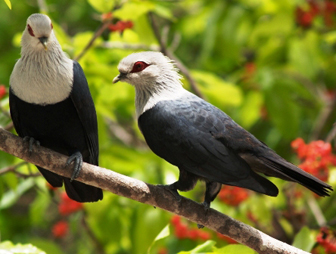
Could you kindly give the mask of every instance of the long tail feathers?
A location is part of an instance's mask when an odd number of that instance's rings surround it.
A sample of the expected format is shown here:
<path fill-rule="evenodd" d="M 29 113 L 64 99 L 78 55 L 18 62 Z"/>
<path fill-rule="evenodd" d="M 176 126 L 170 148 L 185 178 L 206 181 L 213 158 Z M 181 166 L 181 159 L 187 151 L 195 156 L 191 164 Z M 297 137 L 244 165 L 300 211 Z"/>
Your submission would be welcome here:
<path fill-rule="evenodd" d="M 271 169 L 289 178 L 293 181 L 298 183 L 304 186 L 320 196 L 330 196 L 330 192 L 334 190 L 332 187 L 319 179 L 288 162 L 283 160 L 279 161 L 280 160 L 273 160 L 269 158 L 259 157 L 260 160 Z"/>

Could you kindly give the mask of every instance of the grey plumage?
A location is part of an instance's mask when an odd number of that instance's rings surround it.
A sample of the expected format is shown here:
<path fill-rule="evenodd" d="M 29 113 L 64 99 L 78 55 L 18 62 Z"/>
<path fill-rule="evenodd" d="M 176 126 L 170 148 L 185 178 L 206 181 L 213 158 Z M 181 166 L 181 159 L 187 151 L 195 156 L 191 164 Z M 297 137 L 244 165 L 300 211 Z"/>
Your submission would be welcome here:
<path fill-rule="evenodd" d="M 247 188 L 267 195 L 274 196 L 278 195 L 278 189 L 273 183 L 258 173 L 300 183 L 321 196 L 327 196 L 332 187 L 288 162 L 237 124 L 226 114 L 214 106 L 184 89 L 176 69 L 171 60 L 158 52 L 141 52 L 132 54 L 120 61 L 118 68 L 120 73 L 113 82 L 124 81 L 130 83 L 135 87 L 136 93 L 135 103 L 139 127 L 143 134 L 149 147 L 158 155 L 179 168 L 180 176 L 178 181 L 168 186 L 173 192 L 177 190 L 186 191 L 192 189 L 199 179 L 206 181 L 205 206 L 209 207 L 210 203 L 217 195 L 222 184 L 232 185 Z"/>

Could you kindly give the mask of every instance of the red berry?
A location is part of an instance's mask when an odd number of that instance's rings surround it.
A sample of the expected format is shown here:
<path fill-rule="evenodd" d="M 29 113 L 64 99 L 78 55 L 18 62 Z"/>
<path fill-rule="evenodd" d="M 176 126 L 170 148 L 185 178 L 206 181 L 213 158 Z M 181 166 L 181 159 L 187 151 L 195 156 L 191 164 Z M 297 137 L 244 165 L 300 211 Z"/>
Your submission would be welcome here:
<path fill-rule="evenodd" d="M 83 209 L 83 204 L 73 200 L 69 198 L 67 194 L 64 191 L 61 195 L 61 201 L 58 208 L 61 215 L 68 215 L 75 212 Z"/>
<path fill-rule="evenodd" d="M 181 223 L 181 219 L 180 216 L 176 215 L 173 215 L 171 219 L 171 223 L 175 226 Z"/>
<path fill-rule="evenodd" d="M 55 238 L 60 238 L 64 237 L 67 234 L 68 230 L 68 223 L 65 221 L 60 221 L 58 222 L 54 225 L 52 229 L 52 233 Z"/>
<path fill-rule="evenodd" d="M 4 97 L 5 96 L 7 92 L 6 93 L 6 89 L 5 85 L 0 85 L 0 99 Z"/>
<path fill-rule="evenodd" d="M 186 224 L 180 224 L 175 227 L 175 233 L 174 231 L 176 238 L 181 239 L 186 239 L 188 236 L 188 228 Z"/>
<path fill-rule="evenodd" d="M 249 194 L 250 193 L 246 190 L 245 189 L 234 186 L 230 186 L 224 185 L 218 195 L 221 201 L 222 201 L 228 205 L 235 206 L 237 206 L 242 202 L 248 198 Z"/>

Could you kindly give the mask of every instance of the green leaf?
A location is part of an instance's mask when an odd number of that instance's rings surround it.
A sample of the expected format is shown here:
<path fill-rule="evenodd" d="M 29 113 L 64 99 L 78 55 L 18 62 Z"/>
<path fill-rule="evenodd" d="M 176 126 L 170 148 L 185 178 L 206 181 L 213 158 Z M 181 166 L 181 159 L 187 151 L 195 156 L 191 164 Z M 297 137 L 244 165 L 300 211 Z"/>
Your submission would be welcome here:
<path fill-rule="evenodd" d="M 316 241 L 316 236 L 315 232 L 311 231 L 308 227 L 303 227 L 295 237 L 294 239 L 293 246 L 303 250 L 309 252 L 311 251 Z"/>
<path fill-rule="evenodd" d="M 112 11 L 112 7 L 114 6 L 115 2 L 116 1 L 110 0 L 88 0 L 89 4 L 96 10 L 101 13 L 105 13 L 111 11 Z"/>
<path fill-rule="evenodd" d="M 35 183 L 33 178 L 28 178 L 20 183 L 15 191 L 14 190 L 10 190 L 5 193 L 0 201 L 0 210 L 3 209 L 7 208 L 14 204 L 20 197 L 21 195 L 29 189 L 34 186 Z"/>
<path fill-rule="evenodd" d="M 157 236 L 154 240 L 150 247 L 148 249 L 147 253 L 150 253 L 150 251 L 155 242 L 159 241 L 160 240 L 169 236 L 170 234 L 169 224 L 165 226 L 162 230 Z"/>
<path fill-rule="evenodd" d="M 223 106 L 239 106 L 242 102 L 242 93 L 240 88 L 232 84 L 225 81 L 219 77 L 212 73 L 198 70 L 192 70 L 192 75 L 200 85 L 199 87 L 202 93 L 204 93 L 210 102 L 223 110 Z"/>
<path fill-rule="evenodd" d="M 238 244 L 231 244 L 219 249 L 216 249 L 214 253 L 218 254 L 220 253 L 231 254 L 235 254 L 239 253 L 244 254 L 254 254 L 258 253 L 256 252 L 250 248 L 246 246 Z"/>
<path fill-rule="evenodd" d="M 10 0 L 4 0 L 7 5 L 9 9 L 12 9 L 12 6 Z"/>
<path fill-rule="evenodd" d="M 247 95 L 244 100 L 243 104 L 239 113 L 239 122 L 242 126 L 243 127 L 248 129 L 250 127 L 260 118 L 260 113 L 261 107 L 263 104 L 263 98 L 260 92 L 250 91 Z"/>
<path fill-rule="evenodd" d="M 21 253 L 30 254 L 47 254 L 43 251 L 42 251 L 36 247 L 31 244 L 15 244 L 15 246 L 12 242 L 8 241 L 6 241 L 1 243 L 0 244 L 0 250 L 8 251 L 9 254 L 23 254 Z M 3 253 L 7 253 L 7 252 L 3 252 Z"/>
<path fill-rule="evenodd" d="M 213 253 L 213 248 L 216 243 L 216 242 L 212 240 L 209 240 L 204 243 L 189 251 L 182 251 L 177 254 L 186 254 L 203 253 Z"/>
<path fill-rule="evenodd" d="M 124 20 L 135 20 L 141 16 L 155 9 L 155 4 L 147 1 L 141 1 L 137 2 L 127 2 L 123 4 L 121 8 L 117 10 L 113 13 L 114 17 L 117 18 Z M 90 1 L 94 1 L 96 0 L 92 0 Z"/>

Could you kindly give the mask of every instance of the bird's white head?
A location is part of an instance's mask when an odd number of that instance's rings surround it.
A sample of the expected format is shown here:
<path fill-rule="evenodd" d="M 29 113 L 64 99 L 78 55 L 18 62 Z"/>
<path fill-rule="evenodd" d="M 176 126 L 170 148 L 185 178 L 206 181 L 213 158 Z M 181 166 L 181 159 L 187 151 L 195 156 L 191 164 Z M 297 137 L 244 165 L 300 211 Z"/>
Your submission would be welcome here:
<path fill-rule="evenodd" d="M 124 81 L 134 86 L 136 90 L 136 96 L 135 101 L 137 116 L 139 117 L 142 113 L 155 106 L 159 102 L 161 101 L 177 99 L 187 92 L 182 86 L 181 77 L 178 73 L 177 69 L 174 64 L 173 61 L 159 52 L 141 52 L 137 53 L 134 53 L 122 59 L 118 66 L 120 74 L 114 78 L 113 83 L 120 81 Z"/>
<path fill-rule="evenodd" d="M 123 81 L 135 86 L 136 89 L 156 89 L 163 85 L 165 87 L 174 85 L 181 86 L 180 77 L 175 66 L 172 60 L 165 56 L 160 52 L 147 51 L 147 52 L 134 53 L 122 59 L 118 65 L 118 69 L 120 73 L 117 77 L 114 78 L 113 83 L 115 83 L 119 81 Z"/>
<path fill-rule="evenodd" d="M 53 27 L 52 23 L 50 19 L 47 15 L 41 14 L 33 14 L 27 18 L 26 28 L 23 33 L 21 43 L 23 51 L 27 50 L 36 52 L 37 51 L 45 51 L 54 46 L 59 44 L 58 43 L 53 31 Z"/>

